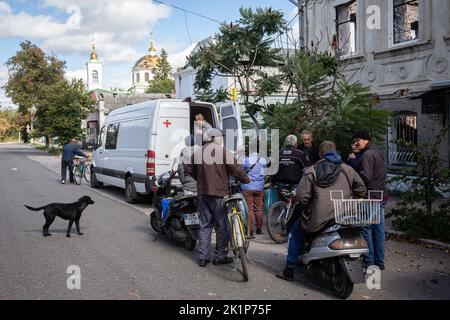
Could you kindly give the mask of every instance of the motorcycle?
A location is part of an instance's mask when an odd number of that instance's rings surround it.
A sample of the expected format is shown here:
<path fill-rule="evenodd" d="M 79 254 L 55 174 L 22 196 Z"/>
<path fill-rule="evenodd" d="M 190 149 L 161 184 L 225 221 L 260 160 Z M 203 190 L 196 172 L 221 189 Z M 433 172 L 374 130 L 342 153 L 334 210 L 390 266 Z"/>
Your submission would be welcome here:
<path fill-rule="evenodd" d="M 159 234 L 155 239 L 161 234 L 165 234 L 170 240 L 182 245 L 186 249 L 190 251 L 194 249 L 199 236 L 199 228 L 200 230 L 198 210 L 197 197 L 196 193 L 183 192 L 182 188 L 174 184 L 173 180 L 177 172 L 172 167 L 172 170 L 161 175 L 157 180 L 158 188 L 153 198 L 153 205 L 154 209 L 150 216 L 150 226 Z"/>
<path fill-rule="evenodd" d="M 342 226 L 337 224 L 327 228 L 315 236 L 306 239 L 304 252 L 300 257 L 300 261 L 305 267 L 306 271 L 306 275 L 321 282 L 327 286 L 335 296 L 341 299 L 347 299 L 352 293 L 354 284 L 365 283 L 365 274 L 363 268 L 362 261 L 364 255 L 368 255 L 368 247 L 366 241 L 360 236 L 361 228 Z"/>

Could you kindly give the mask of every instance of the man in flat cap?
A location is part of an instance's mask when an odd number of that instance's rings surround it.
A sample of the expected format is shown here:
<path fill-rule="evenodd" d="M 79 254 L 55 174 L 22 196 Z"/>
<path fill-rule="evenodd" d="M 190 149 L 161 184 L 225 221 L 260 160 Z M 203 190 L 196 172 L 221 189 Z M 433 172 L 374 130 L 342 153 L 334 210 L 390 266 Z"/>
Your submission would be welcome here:
<path fill-rule="evenodd" d="M 221 130 L 212 128 L 206 131 L 205 136 L 206 144 L 195 150 L 191 164 L 186 164 L 186 171 L 194 177 L 197 181 L 198 206 L 200 222 L 199 241 L 199 266 L 204 267 L 210 262 L 211 236 L 213 226 L 216 230 L 216 246 L 213 264 L 218 265 L 231 263 L 233 259 L 227 256 L 228 250 L 228 234 L 226 209 L 223 200 L 228 195 L 229 181 L 229 175 L 235 176 L 240 181 L 244 183 L 249 183 L 251 182 L 244 170 L 236 161 L 233 155 L 223 145 L 223 134 Z"/>
<path fill-rule="evenodd" d="M 385 270 L 384 259 L 385 242 L 384 213 L 384 206 L 388 196 L 386 185 L 386 175 L 387 171 L 384 158 L 380 150 L 371 143 L 371 138 L 368 132 L 363 129 L 354 133 L 352 143 L 362 156 L 356 169 L 363 180 L 368 191 L 372 190 L 377 191 L 383 191 L 383 199 L 380 224 L 371 225 L 363 228 L 362 235 L 368 243 L 369 251 L 369 255 L 364 258 L 364 266 L 377 265 L 381 270 Z"/>

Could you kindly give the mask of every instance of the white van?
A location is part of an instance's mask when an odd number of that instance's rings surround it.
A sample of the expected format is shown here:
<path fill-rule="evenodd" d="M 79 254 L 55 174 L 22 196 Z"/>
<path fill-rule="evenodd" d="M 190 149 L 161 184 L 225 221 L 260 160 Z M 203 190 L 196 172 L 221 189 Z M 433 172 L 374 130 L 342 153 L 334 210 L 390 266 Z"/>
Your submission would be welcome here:
<path fill-rule="evenodd" d="M 233 143 L 235 148 L 237 144 L 242 144 L 242 131 L 238 104 L 234 102 L 219 103 L 220 119 L 216 108 L 213 104 L 195 101 L 186 102 L 181 100 L 169 99 L 160 99 L 145 102 L 121 108 L 114 110 L 107 116 L 101 129 L 96 147 L 93 156 L 91 171 L 91 186 L 97 188 L 105 184 L 113 185 L 125 189 L 125 197 L 127 202 L 131 203 L 135 202 L 138 194 L 150 194 L 157 190 L 154 178 L 171 169 L 173 158 L 178 157 L 181 151 L 185 146 L 185 139 L 189 134 L 193 134 L 194 120 L 195 115 L 201 113 L 207 122 L 214 127 L 224 130 L 231 129 L 236 130 L 236 136 Z"/>

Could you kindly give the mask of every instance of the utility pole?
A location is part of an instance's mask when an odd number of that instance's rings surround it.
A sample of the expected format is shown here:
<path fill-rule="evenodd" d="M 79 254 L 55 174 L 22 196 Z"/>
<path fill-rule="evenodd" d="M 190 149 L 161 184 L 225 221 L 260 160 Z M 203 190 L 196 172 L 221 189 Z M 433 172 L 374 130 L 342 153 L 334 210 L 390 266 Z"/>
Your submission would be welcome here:
<path fill-rule="evenodd" d="M 304 51 L 305 47 L 304 30 L 304 7 L 302 3 L 302 0 L 288 0 L 292 3 L 298 7 L 299 30 L 299 42 L 300 50 L 303 51 Z"/>

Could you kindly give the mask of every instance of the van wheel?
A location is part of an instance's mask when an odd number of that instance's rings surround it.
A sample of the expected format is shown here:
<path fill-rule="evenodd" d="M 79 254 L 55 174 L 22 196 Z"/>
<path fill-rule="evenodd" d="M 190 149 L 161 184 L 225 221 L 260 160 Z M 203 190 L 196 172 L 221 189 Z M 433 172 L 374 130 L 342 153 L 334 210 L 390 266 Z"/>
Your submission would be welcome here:
<path fill-rule="evenodd" d="M 137 194 L 132 177 L 130 176 L 126 179 L 125 188 L 125 196 L 126 202 L 132 204 L 137 202 Z"/>
<path fill-rule="evenodd" d="M 90 183 L 92 188 L 99 188 L 103 186 L 103 183 L 99 182 L 96 177 L 93 166 L 90 171 Z"/>

